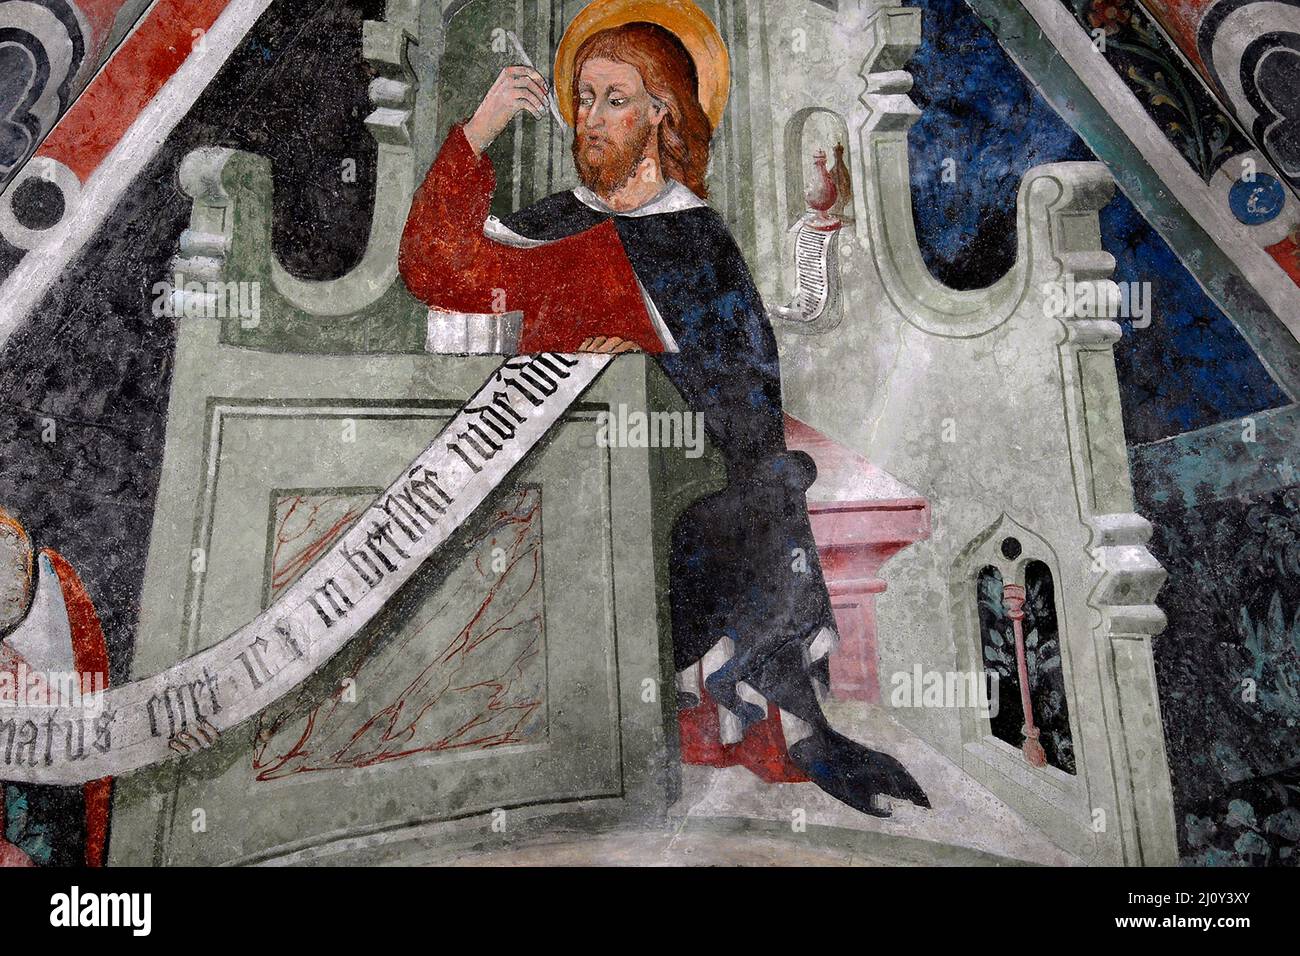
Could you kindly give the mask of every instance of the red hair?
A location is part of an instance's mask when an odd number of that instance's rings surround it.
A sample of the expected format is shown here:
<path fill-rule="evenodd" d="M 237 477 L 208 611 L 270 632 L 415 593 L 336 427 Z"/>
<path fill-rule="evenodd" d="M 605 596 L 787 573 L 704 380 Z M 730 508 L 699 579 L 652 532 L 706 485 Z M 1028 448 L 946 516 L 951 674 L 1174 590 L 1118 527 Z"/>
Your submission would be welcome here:
<path fill-rule="evenodd" d="M 682 43 L 671 31 L 652 23 L 635 22 L 594 33 L 577 50 L 573 74 L 573 103 L 578 101 L 581 70 L 588 59 L 599 58 L 632 65 L 639 72 L 647 92 L 667 109 L 659 126 L 660 162 L 665 176 L 681 182 L 702 198 L 707 198 L 706 176 L 713 128 L 698 98 L 698 78 L 694 61 Z"/>

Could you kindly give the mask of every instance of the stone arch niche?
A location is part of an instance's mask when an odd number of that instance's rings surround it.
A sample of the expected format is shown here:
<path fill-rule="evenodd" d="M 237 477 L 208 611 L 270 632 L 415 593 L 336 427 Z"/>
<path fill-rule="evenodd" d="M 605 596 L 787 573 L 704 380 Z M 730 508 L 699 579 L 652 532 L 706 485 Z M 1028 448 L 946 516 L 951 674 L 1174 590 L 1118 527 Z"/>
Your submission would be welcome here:
<path fill-rule="evenodd" d="M 819 105 L 798 110 L 787 122 L 784 136 L 787 224 L 792 227 L 807 211 L 805 193 L 814 182 L 814 155 L 818 149 L 825 152 L 828 170 L 841 170 L 845 178 L 836 184 L 841 191 L 831 212 L 849 227 L 854 220 L 853 206 L 852 159 L 849 129 L 844 117 L 832 109 Z"/>
<path fill-rule="evenodd" d="M 785 123 L 780 154 L 784 183 L 785 209 L 781 224 L 785 231 L 781 244 L 781 265 L 774 278 L 781 287 L 793 279 L 793 286 L 787 305 L 768 308 L 772 322 L 795 334 L 820 334 L 834 328 L 842 321 L 841 277 L 841 253 L 850 253 L 853 244 L 854 190 L 848 126 L 842 114 L 820 104 L 796 110 Z"/>
<path fill-rule="evenodd" d="M 972 536 L 956 553 L 947 575 L 953 663 L 960 675 L 977 674 L 989 689 L 990 708 L 964 707 L 957 710 L 958 760 L 966 771 L 981 781 L 996 780 L 1021 792 L 1010 803 L 1083 859 L 1106 858 L 1115 817 L 1122 813 L 1106 794 L 1112 783 L 1101 770 L 1109 756 L 1105 740 L 1088 721 L 1099 694 L 1092 675 L 1091 642 L 1085 639 L 1090 612 L 1060 586 L 1075 573 L 1046 537 L 1003 513 Z M 1033 720 L 1026 719 L 1026 697 Z M 1093 830 L 1097 819 L 1106 830 Z"/>

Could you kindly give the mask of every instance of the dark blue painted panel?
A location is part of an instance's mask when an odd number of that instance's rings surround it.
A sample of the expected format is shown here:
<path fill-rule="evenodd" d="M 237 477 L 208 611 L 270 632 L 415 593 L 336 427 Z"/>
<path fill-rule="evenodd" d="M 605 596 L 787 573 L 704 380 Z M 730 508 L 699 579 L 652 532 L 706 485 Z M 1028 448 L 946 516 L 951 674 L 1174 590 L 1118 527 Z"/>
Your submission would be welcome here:
<path fill-rule="evenodd" d="M 1059 161 L 1096 159 L 1087 146 L 1041 96 L 963 0 L 919 0 L 925 16 L 922 45 L 908 67 L 915 79 L 913 98 L 923 112 L 910 137 L 914 207 L 923 257 L 937 278 L 954 287 L 968 289 L 989 285 L 1011 267 L 1016 253 L 1015 200 L 1021 178 L 1032 166 Z M 1124 321 L 1124 339 L 1115 347 L 1129 443 L 1144 443 L 1289 402 L 1232 323 L 1209 298 L 1163 240 L 1121 193 L 1100 214 L 1104 246 L 1117 258 L 1116 281 L 1151 283 L 1152 317 L 1146 329 Z M 945 183 L 945 160 L 954 175 Z"/>

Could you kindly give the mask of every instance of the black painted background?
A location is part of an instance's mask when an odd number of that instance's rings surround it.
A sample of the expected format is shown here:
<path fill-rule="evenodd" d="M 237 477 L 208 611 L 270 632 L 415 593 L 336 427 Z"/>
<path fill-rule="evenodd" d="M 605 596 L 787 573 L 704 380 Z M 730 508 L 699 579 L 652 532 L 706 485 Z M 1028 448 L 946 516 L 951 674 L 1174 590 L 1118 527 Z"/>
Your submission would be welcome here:
<path fill-rule="evenodd" d="M 171 323 L 152 317 L 153 285 L 168 275 L 180 232 L 189 224 L 190 200 L 179 190 L 178 164 L 194 147 L 223 145 L 269 156 L 275 179 L 274 245 L 286 269 L 309 278 L 328 278 L 344 273 L 364 252 L 373 201 L 375 144 L 361 122 L 371 109 L 366 91 L 371 76 L 360 52 L 362 19 L 382 17 L 382 0 L 296 0 L 272 5 L 120 202 L 102 230 L 63 274 L 27 323 L 0 351 L 0 504 L 23 522 L 37 547 L 56 548 L 76 566 L 100 613 L 110 650 L 112 682 L 124 681 L 129 672 L 144 566 L 161 461 L 174 339 Z M 78 862 L 83 830 L 79 789 L 12 788 L 31 802 L 26 834 L 35 843 L 44 829 L 53 864 Z M 0 247 L 0 276 L 16 262 L 15 250 Z M 356 159 L 356 183 L 343 182 L 342 159 Z M 47 419 L 55 422 L 56 441 L 41 441 Z"/>

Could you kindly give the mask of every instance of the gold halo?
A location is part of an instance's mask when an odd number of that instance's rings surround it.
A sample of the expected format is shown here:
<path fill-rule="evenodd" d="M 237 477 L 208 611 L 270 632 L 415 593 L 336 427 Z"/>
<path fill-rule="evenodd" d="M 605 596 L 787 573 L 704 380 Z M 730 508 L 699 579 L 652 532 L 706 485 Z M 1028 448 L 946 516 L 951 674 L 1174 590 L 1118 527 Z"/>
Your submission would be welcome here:
<path fill-rule="evenodd" d="M 575 113 L 572 96 L 574 58 L 583 42 L 595 33 L 633 22 L 649 22 L 669 30 L 682 42 L 695 63 L 698 81 L 698 98 L 714 129 L 720 125 L 729 93 L 730 81 L 729 54 L 718 29 L 706 13 L 690 0 L 595 0 L 581 10 L 567 28 L 558 46 L 553 76 L 553 86 L 561 114 L 571 127 L 575 126 Z"/>

